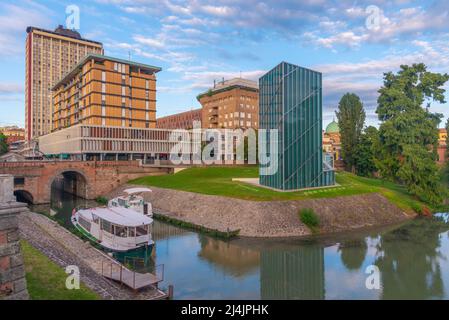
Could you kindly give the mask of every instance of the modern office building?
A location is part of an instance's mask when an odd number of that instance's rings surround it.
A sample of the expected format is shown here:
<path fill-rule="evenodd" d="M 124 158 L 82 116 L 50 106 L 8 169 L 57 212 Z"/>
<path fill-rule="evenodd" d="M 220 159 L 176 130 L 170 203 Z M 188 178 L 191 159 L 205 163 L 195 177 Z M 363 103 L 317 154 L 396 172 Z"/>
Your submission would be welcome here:
<path fill-rule="evenodd" d="M 297 66 L 283 61 L 259 79 L 259 129 L 278 129 L 278 140 L 270 142 L 269 135 L 266 141 L 266 150 L 270 150 L 270 143 L 276 143 L 278 147 L 278 154 L 271 155 L 277 159 L 277 170 L 273 170 L 270 174 L 260 174 L 260 184 L 272 188 L 284 190 L 292 190 L 325 186 L 335 184 L 335 175 L 332 163 L 332 157 L 323 157 L 322 142 L 322 74 L 318 72 Z"/>
<path fill-rule="evenodd" d="M 141 128 L 156 128 L 156 75 L 161 69 L 157 67 L 95 54 L 88 54 L 74 68 L 53 87 L 53 102 L 54 108 L 53 117 L 53 131 L 69 127 L 78 124 L 102 126 L 107 126 Z"/>
<path fill-rule="evenodd" d="M 55 83 L 67 73 L 85 56 L 90 53 L 103 54 L 103 45 L 99 42 L 83 39 L 78 32 L 72 30 L 64 29 L 61 25 L 54 31 L 50 31 L 33 27 L 27 27 L 26 50 L 25 91 L 25 135 L 27 140 L 49 133 L 52 125 L 52 93 L 51 89 Z"/>
<path fill-rule="evenodd" d="M 184 149 L 190 149 L 190 137 L 188 133 L 182 134 L 182 141 L 170 141 L 170 136 L 171 130 L 108 126 L 78 124 L 67 128 L 55 131 L 47 135 L 38 138 L 39 144 L 39 150 L 47 157 L 53 157 L 65 159 L 80 160 L 141 160 L 145 163 L 151 163 L 157 160 L 168 160 L 172 149 L 178 143 L 184 144 Z"/>
<path fill-rule="evenodd" d="M 202 128 L 208 128 L 245 129 L 252 128 L 257 129 L 258 125 L 259 91 L 257 83 L 253 81 L 240 78 L 236 78 L 226 81 L 224 80 L 218 83 L 214 83 L 214 87 L 196 97 L 202 106 Z"/>
<path fill-rule="evenodd" d="M 158 118 L 157 117 L 156 123 L 156 127 L 160 129 L 183 129 L 188 130 L 193 128 L 193 123 L 196 121 L 201 122 L 202 118 L 202 109 L 197 109 L 188 111 L 175 114 Z"/>

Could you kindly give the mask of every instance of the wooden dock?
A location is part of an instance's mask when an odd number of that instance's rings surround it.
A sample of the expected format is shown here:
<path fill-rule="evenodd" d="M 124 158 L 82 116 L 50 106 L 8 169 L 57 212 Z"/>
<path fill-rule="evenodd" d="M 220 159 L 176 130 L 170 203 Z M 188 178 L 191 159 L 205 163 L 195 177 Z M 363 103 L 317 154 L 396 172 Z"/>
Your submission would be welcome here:
<path fill-rule="evenodd" d="M 134 290 L 139 290 L 145 288 L 152 287 L 156 289 L 158 288 L 158 284 L 163 281 L 163 274 L 164 270 L 163 265 L 157 266 L 163 271 L 152 273 L 141 273 L 133 271 L 127 268 L 121 264 L 116 262 L 110 262 L 106 263 L 102 262 L 102 275 L 106 278 L 113 280 L 130 288 Z M 156 266 L 156 270 L 158 269 Z"/>

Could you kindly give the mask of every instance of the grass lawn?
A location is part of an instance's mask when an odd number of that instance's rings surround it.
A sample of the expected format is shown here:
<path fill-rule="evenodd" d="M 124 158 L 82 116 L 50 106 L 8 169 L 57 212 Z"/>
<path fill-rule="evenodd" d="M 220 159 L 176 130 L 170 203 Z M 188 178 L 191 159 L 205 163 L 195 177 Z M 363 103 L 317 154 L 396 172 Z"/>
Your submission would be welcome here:
<path fill-rule="evenodd" d="M 101 298 L 97 294 L 85 286 L 81 283 L 79 290 L 68 290 L 65 285 L 67 275 L 64 270 L 57 265 L 39 251 L 33 247 L 26 241 L 21 241 L 22 252 L 24 259 L 26 274 L 27 286 L 31 299 L 36 300 L 96 300 Z"/>
<path fill-rule="evenodd" d="M 130 181 L 130 183 L 164 188 L 175 189 L 211 195 L 217 195 L 257 201 L 284 200 L 295 200 L 343 196 L 378 192 L 382 194 L 404 211 L 411 212 L 414 207 L 425 205 L 409 195 L 404 187 L 383 180 L 359 177 L 349 173 L 343 172 L 337 174 L 337 180 L 338 186 L 328 188 L 293 192 L 280 192 L 239 182 L 232 181 L 232 178 L 258 178 L 258 167 L 254 166 L 249 167 L 210 167 L 192 168 L 186 169 L 176 174 L 160 176 L 150 176 L 137 179 Z"/>

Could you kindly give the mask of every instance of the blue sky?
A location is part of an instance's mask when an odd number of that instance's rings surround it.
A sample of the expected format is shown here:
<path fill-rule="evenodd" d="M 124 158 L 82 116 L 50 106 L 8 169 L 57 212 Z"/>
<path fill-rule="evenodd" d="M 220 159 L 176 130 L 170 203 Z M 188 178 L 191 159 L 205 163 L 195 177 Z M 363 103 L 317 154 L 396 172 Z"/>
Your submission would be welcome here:
<path fill-rule="evenodd" d="M 143 0 L 47 1 L 7 0 L 0 3 L 0 124 L 24 125 L 24 54 L 26 27 L 30 25 L 53 30 L 58 24 L 65 24 L 67 5 L 77 5 L 80 9 L 80 33 L 86 38 L 103 42 L 106 55 L 124 58 L 131 56 L 132 60 L 162 67 L 163 71 L 158 74 L 157 117 L 200 107 L 195 96 L 212 85 L 214 79 L 227 79 L 241 75 L 254 80 L 283 60 L 323 72 L 324 123 L 331 121 L 339 99 L 346 92 L 354 92 L 361 97 L 366 109 L 368 124 L 378 124 L 375 112 L 377 91 L 382 83 L 382 72 L 398 70 L 400 65 L 423 61 L 434 72 L 449 72 L 449 1 L 367 0 L 334 1 L 316 0 L 273 0 L 259 1 L 221 0 L 209 1 Z M 431 109 L 449 117 L 449 105 L 433 104 Z"/>

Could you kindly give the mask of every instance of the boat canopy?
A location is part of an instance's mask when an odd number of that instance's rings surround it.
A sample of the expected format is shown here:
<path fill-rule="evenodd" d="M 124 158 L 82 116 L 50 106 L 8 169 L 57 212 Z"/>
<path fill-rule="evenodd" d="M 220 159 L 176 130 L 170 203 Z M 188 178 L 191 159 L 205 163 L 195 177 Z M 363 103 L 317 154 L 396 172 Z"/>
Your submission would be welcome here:
<path fill-rule="evenodd" d="M 130 195 L 138 193 L 148 192 L 152 192 L 152 190 L 148 188 L 142 188 L 136 187 L 138 188 L 132 188 L 126 189 L 122 192 L 129 194 L 127 195 Z"/>
<path fill-rule="evenodd" d="M 106 208 L 102 207 L 94 208 L 77 211 L 80 215 L 89 220 L 93 220 L 96 216 L 101 219 L 109 222 L 113 224 L 128 227 L 138 227 L 144 225 L 150 225 L 153 221 L 152 219 L 133 210 L 122 207 L 110 207 Z"/>

